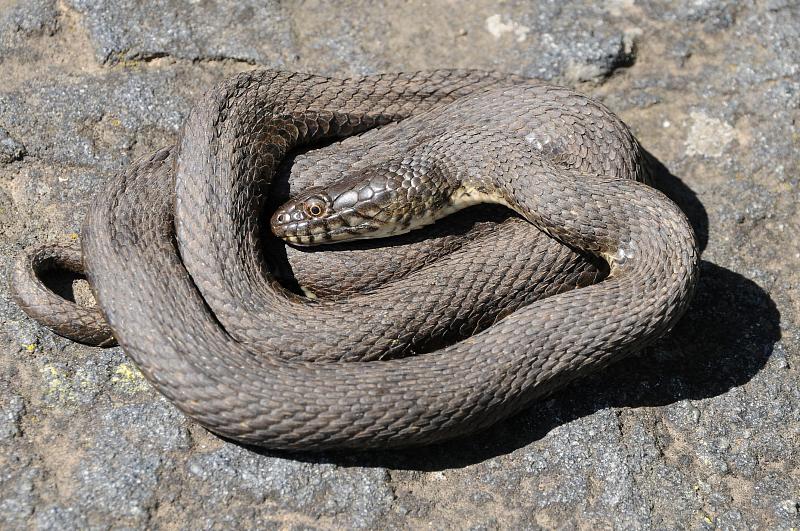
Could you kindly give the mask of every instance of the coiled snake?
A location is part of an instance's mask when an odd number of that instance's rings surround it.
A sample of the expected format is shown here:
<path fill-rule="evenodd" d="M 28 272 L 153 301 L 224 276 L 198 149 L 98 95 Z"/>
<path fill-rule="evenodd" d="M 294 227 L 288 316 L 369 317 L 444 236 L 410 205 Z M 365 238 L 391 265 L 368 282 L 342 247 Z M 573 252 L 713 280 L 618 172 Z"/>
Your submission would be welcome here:
<path fill-rule="evenodd" d="M 640 182 L 649 179 L 641 148 L 624 124 L 606 108 L 571 90 L 504 74 L 448 70 L 407 74 L 389 74 L 345 80 L 273 71 L 248 71 L 220 84 L 197 103 L 188 117 L 179 144 L 139 160 L 115 178 L 96 199 L 82 232 L 82 256 L 60 247 L 46 247 L 20 257 L 11 279 L 16 300 L 31 315 L 84 341 L 111 342 L 102 325 L 86 330 L 101 317 L 56 297 L 37 280 L 43 268 L 58 264 L 85 270 L 99 306 L 117 341 L 153 385 L 189 416 L 216 433 L 247 443 L 290 449 L 394 447 L 430 443 L 485 428 L 580 375 L 618 359 L 660 337 L 685 311 L 696 283 L 698 255 L 694 234 L 681 210 L 659 192 Z M 466 211 L 455 216 L 455 227 L 438 223 L 382 247 L 374 244 L 331 252 L 300 252 L 265 238 L 271 184 L 283 159 L 297 147 L 364 133 L 339 145 L 334 158 L 309 154 L 294 166 L 290 192 L 296 197 L 273 214 L 273 232 L 299 244 L 402 233 L 477 202 L 506 204 L 523 218 Z M 285 251 L 310 299 L 285 289 L 276 276 Z"/>

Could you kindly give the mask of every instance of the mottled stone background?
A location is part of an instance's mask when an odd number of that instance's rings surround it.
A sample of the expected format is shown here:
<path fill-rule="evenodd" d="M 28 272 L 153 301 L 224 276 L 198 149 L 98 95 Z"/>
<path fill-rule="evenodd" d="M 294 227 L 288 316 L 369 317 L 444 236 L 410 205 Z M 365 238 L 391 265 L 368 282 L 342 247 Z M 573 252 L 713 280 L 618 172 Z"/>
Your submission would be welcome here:
<path fill-rule="evenodd" d="M 211 528 L 450 527 L 475 529 L 556 527 L 679 528 L 800 528 L 800 273 L 800 192 L 800 8 L 797 1 L 609 0 L 602 2 L 457 1 L 347 2 L 227 0 L 0 0 L 0 343 L 0 528 Z M 101 350 L 75 345 L 34 324 L 9 299 L 5 277 L 11 257 L 28 245 L 75 238 L 94 191 L 137 156 L 174 141 L 193 98 L 224 76 L 259 65 L 338 75 L 446 67 L 499 69 L 553 80 L 591 93 L 620 114 L 675 177 L 661 184 L 687 208 L 705 245 L 699 293 L 687 316 L 670 336 L 639 356 L 570 387 L 480 436 L 429 449 L 353 456 L 292 457 L 256 452 L 225 442 L 198 427 L 152 391 L 120 349 Z"/>

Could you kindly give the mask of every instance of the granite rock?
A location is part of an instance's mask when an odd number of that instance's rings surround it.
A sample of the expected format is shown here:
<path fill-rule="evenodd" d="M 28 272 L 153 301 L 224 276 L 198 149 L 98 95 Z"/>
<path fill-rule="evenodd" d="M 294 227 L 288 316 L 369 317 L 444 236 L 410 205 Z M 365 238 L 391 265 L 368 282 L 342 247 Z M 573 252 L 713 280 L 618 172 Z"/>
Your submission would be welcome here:
<path fill-rule="evenodd" d="M 24 146 L 13 138 L 9 136 L 8 132 L 0 128 L 0 164 L 9 163 L 16 160 L 20 160 L 26 153 L 26 150 Z"/>

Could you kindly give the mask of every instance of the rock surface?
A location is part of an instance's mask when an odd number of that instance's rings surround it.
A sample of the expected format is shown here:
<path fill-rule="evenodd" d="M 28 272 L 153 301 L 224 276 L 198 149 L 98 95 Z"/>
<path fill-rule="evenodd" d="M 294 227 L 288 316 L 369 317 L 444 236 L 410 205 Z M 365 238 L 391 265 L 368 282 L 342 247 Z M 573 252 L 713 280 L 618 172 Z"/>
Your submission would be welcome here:
<path fill-rule="evenodd" d="M 800 237 L 800 7 L 792 0 L 760 2 L 612 0 L 603 3 L 544 1 L 350 2 L 339 10 L 322 1 L 135 2 L 131 0 L 0 0 L 0 295 L 0 528 L 95 529 L 139 527 L 212 528 L 589 528 L 800 528 Z M 662 184 L 688 211 L 705 246 L 699 291 L 690 311 L 672 334 L 642 354 L 570 387 L 479 436 L 423 450 L 359 455 L 290 456 L 251 450 L 220 440 L 189 421 L 151 389 L 120 349 L 88 349 L 53 335 L 27 318 L 9 299 L 6 275 L 12 257 L 27 245 L 75 238 L 94 191 L 134 158 L 174 140 L 193 98 L 222 77 L 256 65 L 339 75 L 446 67 L 497 69 L 554 80 L 593 94 L 621 115 L 674 176 Z"/>

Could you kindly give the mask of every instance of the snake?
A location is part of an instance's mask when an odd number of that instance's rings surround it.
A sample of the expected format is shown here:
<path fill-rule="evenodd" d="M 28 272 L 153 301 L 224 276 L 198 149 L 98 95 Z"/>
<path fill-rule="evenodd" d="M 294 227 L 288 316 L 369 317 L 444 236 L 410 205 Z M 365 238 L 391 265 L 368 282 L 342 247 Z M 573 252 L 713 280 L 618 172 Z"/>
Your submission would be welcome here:
<path fill-rule="evenodd" d="M 136 160 L 107 183 L 91 205 L 81 232 L 81 247 L 50 245 L 20 255 L 11 273 L 12 295 L 29 315 L 64 335 L 95 344 L 119 344 L 153 386 L 188 416 L 212 432 L 241 443 L 290 450 L 394 448 L 434 443 L 483 430 L 580 377 L 640 350 L 670 330 L 687 309 L 697 282 L 699 253 L 694 233 L 682 210 L 653 186 L 647 156 L 627 126 L 604 105 L 568 88 L 509 74 L 468 70 L 441 70 L 340 79 L 276 70 L 253 70 L 228 78 L 207 92 L 190 110 L 177 143 Z M 85 273 L 98 307 L 81 309 L 49 291 L 41 276 L 44 269 L 62 267 Z M 282 183 L 279 175 L 294 156 L 289 181 Z"/>

